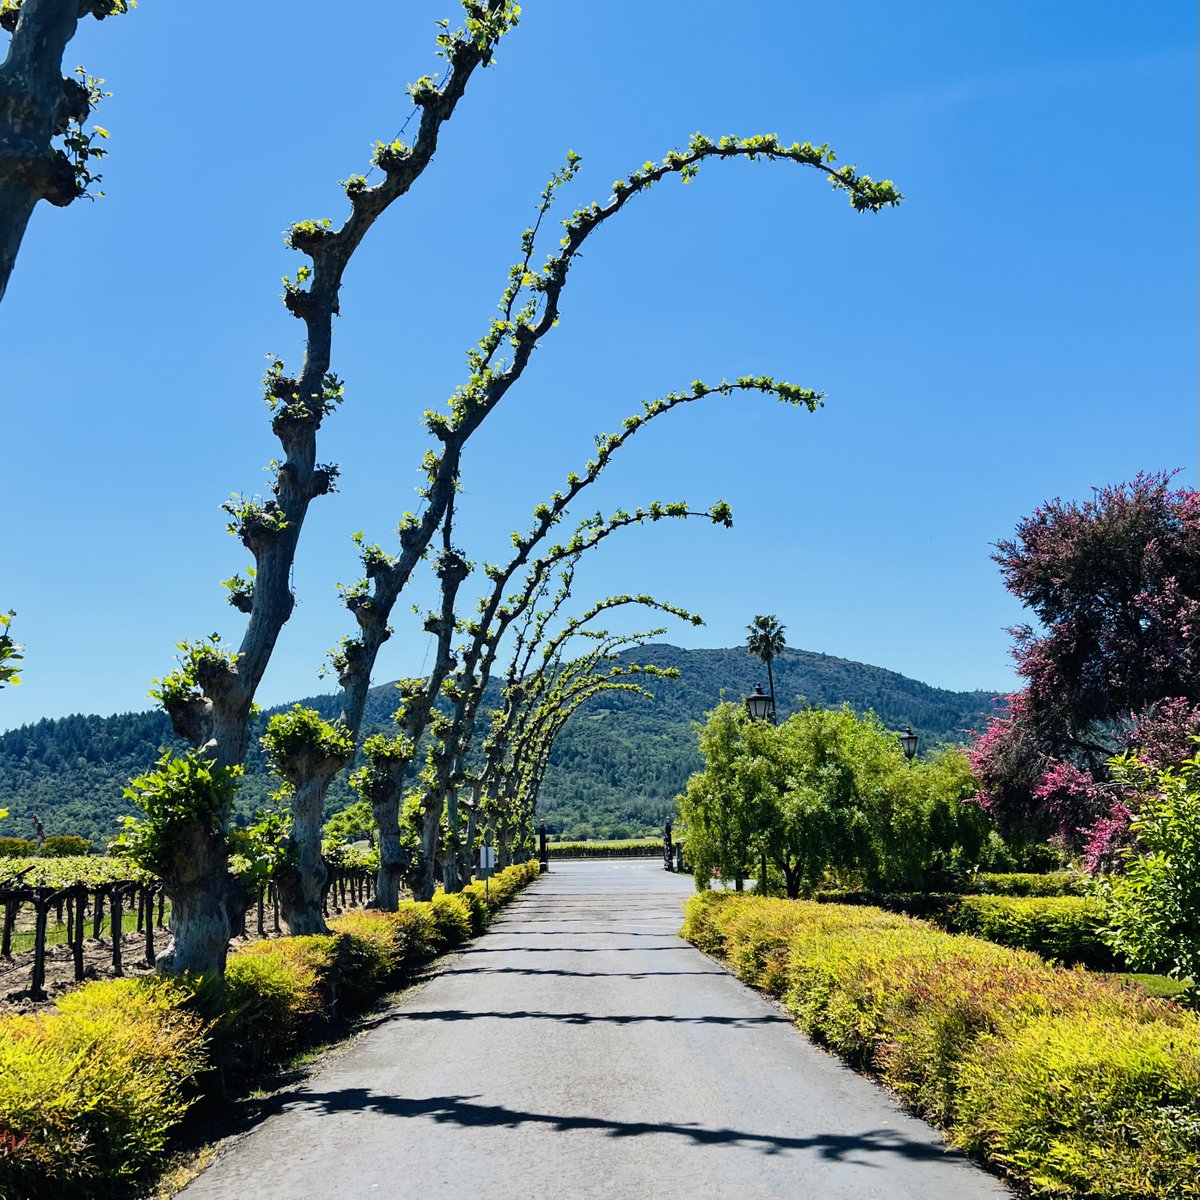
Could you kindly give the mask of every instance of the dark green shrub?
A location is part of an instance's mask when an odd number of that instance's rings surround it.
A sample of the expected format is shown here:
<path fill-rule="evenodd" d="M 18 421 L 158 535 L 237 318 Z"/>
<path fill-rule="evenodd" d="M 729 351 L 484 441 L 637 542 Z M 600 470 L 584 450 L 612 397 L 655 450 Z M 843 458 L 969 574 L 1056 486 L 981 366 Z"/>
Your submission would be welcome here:
<path fill-rule="evenodd" d="M 663 852 L 663 841 L 661 837 L 606 841 L 583 841 L 548 843 L 549 858 L 598 858 L 627 857 L 646 858 L 661 857 Z"/>
<path fill-rule="evenodd" d="M 1096 970 L 1123 969 L 1122 964 L 1100 933 L 1106 922 L 1103 904 L 1091 898 L 1068 896 L 1032 897 L 1010 896 L 967 896 L 937 919 L 950 931 L 970 934 L 998 944 L 1032 951 L 1064 965 L 1080 964 Z"/>
<path fill-rule="evenodd" d="M 17 837 L 0 837 L 0 857 L 30 857 L 37 854 L 38 846 L 36 841 Z"/>
<path fill-rule="evenodd" d="M 812 899 L 825 903 L 873 906 L 915 917 L 933 917 L 949 910 L 959 899 L 958 894 L 916 892 L 896 893 L 886 893 L 856 890 L 830 890 L 816 893 Z"/>

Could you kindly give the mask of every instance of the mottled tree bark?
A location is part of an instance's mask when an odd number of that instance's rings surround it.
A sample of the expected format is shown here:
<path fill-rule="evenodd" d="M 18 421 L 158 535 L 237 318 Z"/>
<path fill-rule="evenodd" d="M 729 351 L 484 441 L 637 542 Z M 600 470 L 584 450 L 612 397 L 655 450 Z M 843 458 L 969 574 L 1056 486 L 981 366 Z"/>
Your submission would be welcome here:
<path fill-rule="evenodd" d="M 31 214 L 38 201 L 44 199 L 57 206 L 65 206 L 81 194 L 72 165 L 66 155 L 52 147 L 51 139 L 64 130 L 70 118 L 85 119 L 89 109 L 86 90 L 76 81 L 62 78 L 61 66 L 64 50 L 76 32 L 80 12 L 77 0 L 23 0 L 6 58 L 0 66 L 0 300 L 4 294 Z"/>

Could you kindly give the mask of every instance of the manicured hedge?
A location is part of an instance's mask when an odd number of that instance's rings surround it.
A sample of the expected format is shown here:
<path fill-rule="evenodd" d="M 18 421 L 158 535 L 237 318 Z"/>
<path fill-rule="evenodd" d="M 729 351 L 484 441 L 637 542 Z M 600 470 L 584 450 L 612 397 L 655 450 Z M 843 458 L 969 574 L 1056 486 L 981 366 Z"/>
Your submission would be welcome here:
<path fill-rule="evenodd" d="M 976 877 L 973 888 L 965 889 L 982 894 L 1037 897 L 1070 895 L 1074 896 L 1083 895 L 1087 889 L 1085 878 L 1076 873 L 1064 871 L 1044 874 L 1024 873 L 981 873 Z"/>
<path fill-rule="evenodd" d="M 703 893 L 689 901 L 683 933 L 700 948 L 728 962 L 742 979 L 780 998 L 801 1027 L 861 1068 L 875 1072 L 922 1114 L 945 1128 L 951 1141 L 1008 1172 L 1035 1196 L 1118 1198 L 1200 1196 L 1200 1046 L 1194 1014 L 1078 968 L 1058 968 L 1029 953 L 940 930 L 920 921 L 872 908 Z"/>
<path fill-rule="evenodd" d="M 588 858 L 633 857 L 644 858 L 661 857 L 663 852 L 663 842 L 661 838 L 645 838 L 610 841 L 587 841 L 548 843 L 549 858 Z"/>
<path fill-rule="evenodd" d="M 951 932 L 967 933 L 1001 945 L 1032 951 L 1064 965 L 1080 964 L 1095 970 L 1113 971 L 1125 966 L 1100 934 L 1106 922 L 1103 905 L 1098 900 L 1079 896 L 1034 896 L 996 895 L 964 897 L 935 919 Z"/>
<path fill-rule="evenodd" d="M 94 1198 L 127 1194 L 158 1165 L 170 1131 L 199 1097 L 247 1084 L 267 1066 L 282 1061 L 329 1030 L 339 1018 L 363 1009 L 420 963 L 483 930 L 492 913 L 539 874 L 537 861 L 506 869 L 491 879 L 486 904 L 480 883 L 457 895 L 438 895 L 430 903 L 404 902 L 395 913 L 359 909 L 330 921 L 331 934 L 252 942 L 230 957 L 224 985 L 151 979 L 94 982 L 61 997 L 55 1011 L 0 1019 L 0 1197 L 24 1200 Z"/>

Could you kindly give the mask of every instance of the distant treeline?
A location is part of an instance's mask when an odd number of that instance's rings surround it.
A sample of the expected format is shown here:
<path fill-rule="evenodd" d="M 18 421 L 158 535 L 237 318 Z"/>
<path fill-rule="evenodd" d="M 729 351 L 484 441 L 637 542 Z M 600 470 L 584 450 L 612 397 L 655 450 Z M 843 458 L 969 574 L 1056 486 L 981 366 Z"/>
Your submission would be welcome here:
<path fill-rule="evenodd" d="M 743 649 L 691 650 L 658 644 L 626 657 L 681 670 L 679 680 L 653 679 L 654 701 L 611 692 L 584 706 L 560 736 L 542 792 L 540 817 L 559 837 L 577 839 L 634 837 L 659 832 L 688 776 L 700 767 L 692 727 L 722 696 L 738 700 L 766 679 L 762 665 Z M 151 765 L 165 747 L 184 748 L 161 711 L 103 717 L 78 715 L 40 721 L 0 735 L 0 807 L 11 810 L 0 831 L 4 836 L 29 837 L 33 833 L 32 814 L 38 813 L 48 834 L 80 834 L 101 850 L 132 806 L 120 796 L 129 779 Z M 966 731 L 981 727 L 992 707 L 993 692 L 946 692 L 877 667 L 791 649 L 773 664 L 781 717 L 796 708 L 798 697 L 823 707 L 848 703 L 857 710 L 872 709 L 897 730 L 909 724 L 922 735 L 921 748 L 963 741 Z M 268 772 L 254 737 L 237 810 L 244 819 L 264 805 L 277 784 Z M 373 688 L 364 725 L 367 733 L 386 728 L 397 701 L 393 685 Z M 345 806 L 352 798 L 343 776 L 330 791 L 330 812 Z M 337 715 L 337 697 L 319 696 L 302 700 L 329 718 Z M 259 725 L 264 724 L 273 709 L 260 714 Z"/>

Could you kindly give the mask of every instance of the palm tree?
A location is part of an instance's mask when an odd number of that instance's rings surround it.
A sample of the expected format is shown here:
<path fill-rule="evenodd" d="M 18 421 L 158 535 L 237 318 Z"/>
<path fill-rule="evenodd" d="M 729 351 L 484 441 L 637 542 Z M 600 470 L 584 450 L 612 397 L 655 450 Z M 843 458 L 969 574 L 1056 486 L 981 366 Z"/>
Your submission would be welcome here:
<path fill-rule="evenodd" d="M 786 647 L 784 632 L 785 628 L 774 615 L 760 615 L 754 617 L 753 622 L 746 627 L 748 652 L 762 660 L 767 665 L 772 717 L 774 721 L 776 712 L 772 662 Z"/>

